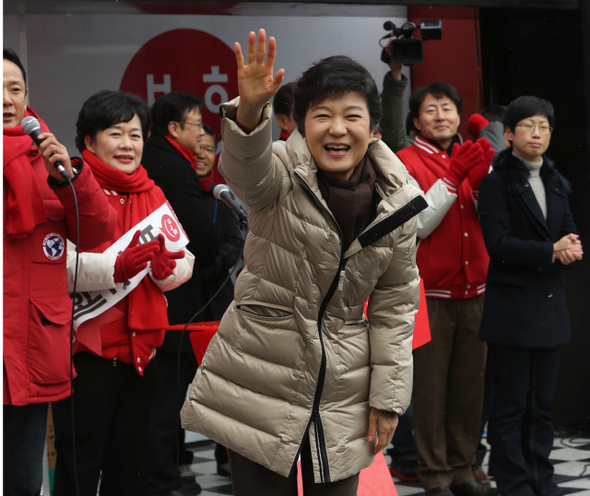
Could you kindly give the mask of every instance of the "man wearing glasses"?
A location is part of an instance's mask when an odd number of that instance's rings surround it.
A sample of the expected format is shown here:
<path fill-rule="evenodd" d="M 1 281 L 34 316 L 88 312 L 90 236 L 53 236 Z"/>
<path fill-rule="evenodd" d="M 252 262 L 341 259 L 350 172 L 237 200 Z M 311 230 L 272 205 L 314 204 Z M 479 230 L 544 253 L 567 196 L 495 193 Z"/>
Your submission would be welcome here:
<path fill-rule="evenodd" d="M 201 111 L 202 99 L 190 94 L 172 92 L 161 96 L 152 106 L 152 133 L 147 140 L 143 152 L 142 163 L 149 175 L 163 191 L 190 240 L 187 247 L 195 256 L 195 265 L 192 278 L 177 289 L 167 293 L 169 325 L 186 324 L 205 303 L 202 287 L 202 277 L 214 266 L 219 250 L 219 242 L 214 223 L 208 215 L 196 169 L 198 164 L 195 155 L 200 153 L 201 139 L 204 134 Z M 152 418 L 149 491 L 150 496 L 165 496 L 172 495 L 187 496 L 197 494 L 202 490 L 192 474 L 182 478 L 178 467 L 192 464 L 192 452 L 184 450 L 184 444 L 179 439 L 179 414 L 188 384 L 192 381 L 197 365 L 189 338 L 189 332 L 167 331 L 164 343 L 151 363 L 157 368 L 158 384 Z M 206 312 L 198 316 L 197 321 L 211 320 Z"/>

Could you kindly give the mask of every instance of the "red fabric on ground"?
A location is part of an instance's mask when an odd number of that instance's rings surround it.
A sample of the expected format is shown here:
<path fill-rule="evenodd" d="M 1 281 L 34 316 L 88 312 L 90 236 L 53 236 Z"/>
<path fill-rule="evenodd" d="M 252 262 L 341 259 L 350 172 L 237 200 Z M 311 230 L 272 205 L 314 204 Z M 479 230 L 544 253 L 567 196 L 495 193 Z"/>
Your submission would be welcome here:
<path fill-rule="evenodd" d="M 368 467 L 360 472 L 358 492 L 356 496 L 397 496 L 397 492 L 382 451 L 375 458 L 372 464 Z M 303 495 L 302 483 L 300 465 L 298 461 L 298 489 L 299 496 Z"/>

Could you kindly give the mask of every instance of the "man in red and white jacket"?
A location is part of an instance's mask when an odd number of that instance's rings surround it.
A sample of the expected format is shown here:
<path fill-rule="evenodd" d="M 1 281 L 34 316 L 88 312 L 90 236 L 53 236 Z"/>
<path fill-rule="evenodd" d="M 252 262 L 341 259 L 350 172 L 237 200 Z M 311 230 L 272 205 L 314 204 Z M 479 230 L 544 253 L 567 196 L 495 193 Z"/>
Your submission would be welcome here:
<path fill-rule="evenodd" d="M 432 341 L 414 351 L 414 373 L 413 418 L 417 453 L 420 463 L 419 478 L 428 496 L 489 496 L 493 489 L 474 480 L 472 466 L 479 438 L 486 348 L 477 338 L 482 311 L 488 260 L 476 209 L 479 184 L 489 169 L 494 153 L 486 139 L 462 144 L 457 132 L 463 103 L 456 89 L 447 83 L 437 81 L 429 86 L 417 89 L 410 98 L 410 111 L 419 134 L 412 145 L 396 153 L 410 173 L 412 183 L 422 191 L 429 205 L 418 217 L 418 233 L 419 243 L 417 262 L 424 284 L 432 337 Z"/>
<path fill-rule="evenodd" d="M 80 245 L 86 249 L 96 247 L 113 236 L 117 218 L 115 210 L 110 206 L 88 166 L 79 159 L 69 158 L 66 148 L 58 142 L 40 118 L 42 144 L 37 148 L 30 137 L 23 133 L 20 124 L 25 116 L 39 117 L 26 104 L 27 91 L 25 71 L 15 51 L 5 48 L 3 54 L 4 91 L 3 96 L 3 261 L 3 395 L 4 435 L 3 440 L 4 494 L 35 495 L 41 490 L 43 450 L 46 434 L 48 403 L 70 396 L 70 324 L 72 302 L 68 295 L 66 272 L 66 238 L 76 241 L 76 220 L 73 192 L 52 163 L 59 160 L 67 171 L 76 192 L 80 216 Z"/>

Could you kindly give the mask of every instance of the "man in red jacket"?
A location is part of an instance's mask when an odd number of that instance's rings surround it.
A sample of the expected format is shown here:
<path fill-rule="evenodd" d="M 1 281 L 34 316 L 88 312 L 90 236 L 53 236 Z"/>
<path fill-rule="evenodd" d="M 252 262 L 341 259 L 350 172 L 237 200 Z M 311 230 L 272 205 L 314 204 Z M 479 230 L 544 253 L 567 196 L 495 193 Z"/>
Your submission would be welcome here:
<path fill-rule="evenodd" d="M 3 216 L 4 271 L 3 278 L 3 355 L 4 433 L 3 444 L 4 494 L 19 495 L 38 495 L 42 482 L 42 459 L 46 430 L 48 403 L 67 397 L 70 393 L 70 324 L 72 302 L 68 295 L 66 275 L 66 238 L 76 242 L 76 219 L 74 197 L 69 184 L 59 174 L 54 165 L 58 160 L 62 163 L 76 192 L 80 218 L 79 245 L 85 249 L 96 247 L 112 237 L 116 224 L 116 214 L 90 171 L 80 159 L 70 159 L 67 152 L 33 110 L 27 107 L 26 73 L 16 53 L 6 47 L 3 52 Z M 34 116 L 40 121 L 42 142 L 37 148 L 30 137 L 22 132 L 20 125 L 25 116 Z"/>
<path fill-rule="evenodd" d="M 418 215 L 418 244 L 417 263 L 424 282 L 432 341 L 414 351 L 413 421 L 417 454 L 420 462 L 419 478 L 428 496 L 489 496 L 493 491 L 490 486 L 477 483 L 473 478 L 472 466 L 479 438 L 486 345 L 477 339 L 482 310 L 488 259 L 476 210 L 479 183 L 489 170 L 493 153 L 487 140 L 462 143 L 457 131 L 463 103 L 456 89 L 449 84 L 438 81 L 429 86 L 415 90 L 410 99 L 410 111 L 419 134 L 412 145 L 399 151 L 397 155 L 407 167 L 413 184 L 424 192 L 429 207 Z"/>

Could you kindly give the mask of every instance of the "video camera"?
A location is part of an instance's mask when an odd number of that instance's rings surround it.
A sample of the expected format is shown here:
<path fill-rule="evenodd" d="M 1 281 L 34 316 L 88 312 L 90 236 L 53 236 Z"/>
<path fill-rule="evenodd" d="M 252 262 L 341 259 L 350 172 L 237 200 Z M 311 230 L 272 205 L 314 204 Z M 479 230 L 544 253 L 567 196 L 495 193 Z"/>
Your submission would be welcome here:
<path fill-rule="evenodd" d="M 423 48 L 422 41 L 433 40 L 440 40 L 442 37 L 442 22 L 439 18 L 438 20 L 423 20 L 417 25 L 411 22 L 407 22 L 398 28 L 392 21 L 386 21 L 383 26 L 385 30 L 391 32 L 379 40 L 395 37 L 390 43 L 389 54 L 385 45 L 382 49 L 381 60 L 386 63 L 391 62 L 408 66 L 415 65 L 423 60 Z M 418 28 L 421 32 L 422 40 L 419 39 L 411 37 Z"/>

